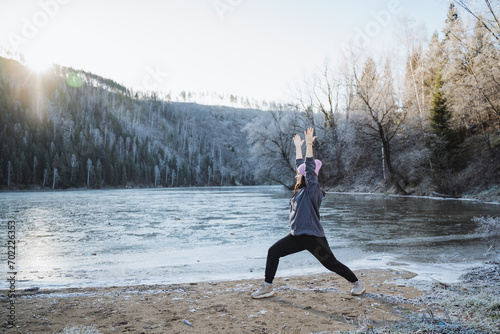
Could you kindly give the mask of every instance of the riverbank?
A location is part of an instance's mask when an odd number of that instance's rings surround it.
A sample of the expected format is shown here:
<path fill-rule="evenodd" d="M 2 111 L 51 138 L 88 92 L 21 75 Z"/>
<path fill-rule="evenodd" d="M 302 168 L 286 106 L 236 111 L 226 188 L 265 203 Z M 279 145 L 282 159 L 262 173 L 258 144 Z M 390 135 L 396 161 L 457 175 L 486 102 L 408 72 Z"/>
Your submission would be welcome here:
<path fill-rule="evenodd" d="M 440 200 L 452 200 L 473 201 L 492 204 L 500 204 L 500 185 L 493 185 L 489 188 L 471 190 L 463 193 L 458 196 L 451 196 L 437 193 L 428 189 L 416 189 L 409 191 L 408 195 L 403 195 L 397 194 L 393 191 L 385 192 L 379 187 L 371 188 L 363 186 L 360 186 L 352 188 L 339 187 L 335 186 L 331 187 L 326 187 L 328 193 L 350 194 L 363 195 L 378 195 L 400 197 L 425 198 Z"/>
<path fill-rule="evenodd" d="M 402 321 L 407 313 L 418 311 L 418 306 L 407 302 L 420 298 L 422 292 L 412 287 L 396 282 L 416 276 L 410 272 L 386 270 L 368 270 L 355 272 L 365 281 L 368 291 L 363 297 L 354 297 L 349 294 L 351 284 L 337 275 L 329 274 L 279 278 L 275 280 L 276 297 L 255 301 L 249 295 L 260 286 L 261 280 L 250 280 L 167 285 L 52 290 L 19 293 L 18 309 L 16 313 L 18 332 L 57 333 L 69 326 L 94 326 L 101 333 L 131 332 L 146 333 L 275 333 L 280 332 L 295 333 L 348 330 L 359 328 L 358 322 L 369 320 L 372 325 L 384 325 Z M 3 310 L 6 304 L 2 298 Z"/>
<path fill-rule="evenodd" d="M 500 333 L 500 259 L 489 261 L 478 267 L 472 268 L 460 277 L 460 281 L 453 284 L 435 281 L 430 285 L 419 286 L 425 291 L 420 300 L 422 307 L 419 313 L 412 315 L 402 322 L 390 327 L 391 332 L 414 333 Z"/>
<path fill-rule="evenodd" d="M 65 329 L 84 326 L 88 333 L 113 333 L 122 332 L 155 333 L 331 333 L 343 331 L 401 332 L 416 331 L 420 329 L 432 329 L 440 334 L 442 329 L 455 328 L 464 333 L 475 328 L 475 333 L 491 330 L 498 321 L 500 309 L 499 262 L 471 270 L 460 284 L 451 285 L 441 282 L 419 281 L 414 273 L 398 270 L 363 270 L 355 272 L 365 283 L 367 290 L 363 296 L 355 297 L 349 294 L 351 284 L 335 274 L 325 274 L 276 278 L 275 283 L 276 296 L 267 299 L 253 300 L 250 295 L 260 284 L 261 280 L 248 280 L 184 284 L 30 291 L 19 292 L 16 306 L 16 330 L 2 328 L 3 332 L 61 333 Z M 2 291 L 2 309 L 6 310 L 6 294 Z M 1 314 L 3 324 L 6 314 L 4 310 Z M 462 304 L 465 300 L 477 303 Z"/>

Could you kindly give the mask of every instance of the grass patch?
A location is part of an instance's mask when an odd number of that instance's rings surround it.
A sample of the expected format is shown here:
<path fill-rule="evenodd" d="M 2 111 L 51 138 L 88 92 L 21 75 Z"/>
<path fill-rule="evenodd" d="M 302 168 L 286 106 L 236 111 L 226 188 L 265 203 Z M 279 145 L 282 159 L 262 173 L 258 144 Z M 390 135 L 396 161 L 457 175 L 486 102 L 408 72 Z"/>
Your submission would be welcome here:
<path fill-rule="evenodd" d="M 375 328 L 363 326 L 356 333 L 433 333 L 438 334 L 461 333 L 500 333 L 500 259 L 487 262 L 481 267 L 473 268 L 461 277 L 461 282 L 452 285 L 435 283 L 430 286 L 429 290 L 421 299 L 422 308 L 419 312 L 408 316 L 407 320 L 396 324 Z"/>

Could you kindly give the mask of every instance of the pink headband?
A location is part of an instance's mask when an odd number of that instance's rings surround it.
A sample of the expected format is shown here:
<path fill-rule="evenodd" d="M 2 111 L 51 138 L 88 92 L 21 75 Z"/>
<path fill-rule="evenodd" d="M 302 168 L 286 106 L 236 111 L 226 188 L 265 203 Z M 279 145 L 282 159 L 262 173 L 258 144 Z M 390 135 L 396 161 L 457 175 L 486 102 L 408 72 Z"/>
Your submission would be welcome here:
<path fill-rule="evenodd" d="M 320 169 L 322 166 L 322 162 L 320 160 L 316 159 L 315 160 L 316 167 L 315 170 L 317 176 Z M 298 172 L 304 176 L 306 175 L 305 168 L 305 162 L 298 167 Z"/>

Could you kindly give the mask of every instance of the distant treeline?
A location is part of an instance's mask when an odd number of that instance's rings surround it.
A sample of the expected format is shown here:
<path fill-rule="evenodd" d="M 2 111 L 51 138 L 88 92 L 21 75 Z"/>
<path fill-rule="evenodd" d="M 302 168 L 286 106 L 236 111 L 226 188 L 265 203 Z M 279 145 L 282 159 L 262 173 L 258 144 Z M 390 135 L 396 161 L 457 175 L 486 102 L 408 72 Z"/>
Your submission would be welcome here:
<path fill-rule="evenodd" d="M 2 188 L 19 189 L 34 187 L 65 188 L 74 187 L 177 186 L 189 186 L 255 184 L 254 178 L 249 165 L 246 135 L 241 132 L 242 127 L 257 115 L 258 111 L 222 107 L 202 106 L 190 103 L 170 103 L 158 100 L 155 94 L 134 98 L 127 89 L 111 80 L 102 78 L 92 74 L 56 66 L 46 73 L 36 74 L 15 61 L 0 57 L 0 137 L 1 145 L 0 168 L 0 184 Z"/>

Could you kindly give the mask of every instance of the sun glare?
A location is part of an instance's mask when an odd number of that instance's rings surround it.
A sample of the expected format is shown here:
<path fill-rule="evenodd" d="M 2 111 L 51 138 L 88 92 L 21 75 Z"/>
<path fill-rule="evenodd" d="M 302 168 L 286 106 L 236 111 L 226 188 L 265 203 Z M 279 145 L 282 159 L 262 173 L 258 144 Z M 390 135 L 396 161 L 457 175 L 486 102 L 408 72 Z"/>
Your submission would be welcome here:
<path fill-rule="evenodd" d="M 46 71 L 53 65 L 52 61 L 46 58 L 39 56 L 34 56 L 26 59 L 26 65 L 32 70 L 36 72 L 41 73 Z"/>

